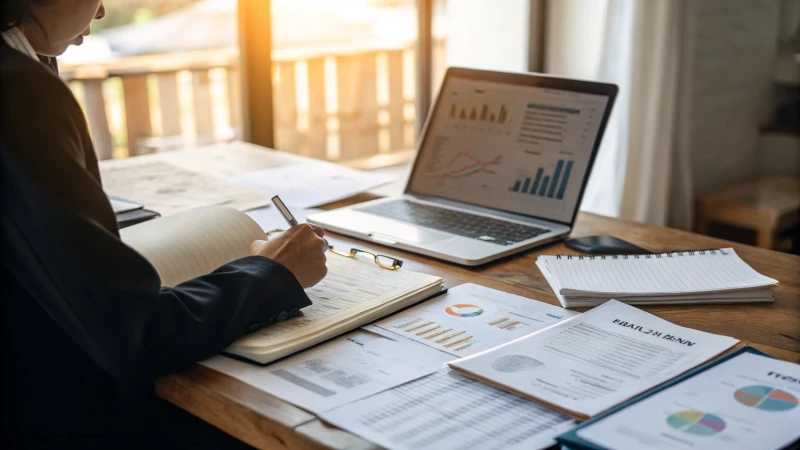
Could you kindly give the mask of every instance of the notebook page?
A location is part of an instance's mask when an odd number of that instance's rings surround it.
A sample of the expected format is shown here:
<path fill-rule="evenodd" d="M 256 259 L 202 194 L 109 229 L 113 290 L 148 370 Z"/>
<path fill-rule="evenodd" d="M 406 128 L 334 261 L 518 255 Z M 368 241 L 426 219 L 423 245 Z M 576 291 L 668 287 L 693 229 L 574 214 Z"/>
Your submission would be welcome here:
<path fill-rule="evenodd" d="M 260 353 L 268 353 L 271 348 L 279 347 L 292 341 L 346 322 L 380 307 L 391 301 L 424 289 L 441 282 L 441 277 L 401 270 L 392 271 L 379 268 L 372 260 L 365 258 L 350 258 L 328 253 L 328 274 L 319 284 L 306 290 L 313 304 L 303 309 L 303 316 L 284 321 L 244 337 L 233 344 L 231 350 L 244 349 Z"/>
<path fill-rule="evenodd" d="M 255 240 L 266 238 L 263 230 L 247 215 L 231 208 L 215 206 L 209 206 L 194 209 L 149 221 L 121 230 L 122 240 L 141 254 L 153 265 L 161 278 L 162 285 L 171 287 L 193 278 L 210 273 L 222 265 L 242 257 L 249 256 L 249 245 Z"/>
<path fill-rule="evenodd" d="M 563 294 L 573 291 L 619 294 L 638 294 L 703 292 L 733 290 L 778 284 L 776 280 L 761 275 L 740 259 L 732 248 L 728 248 L 709 252 L 679 255 L 675 253 L 634 258 L 574 259 L 551 257 L 541 257 L 553 278 L 557 280 Z"/>

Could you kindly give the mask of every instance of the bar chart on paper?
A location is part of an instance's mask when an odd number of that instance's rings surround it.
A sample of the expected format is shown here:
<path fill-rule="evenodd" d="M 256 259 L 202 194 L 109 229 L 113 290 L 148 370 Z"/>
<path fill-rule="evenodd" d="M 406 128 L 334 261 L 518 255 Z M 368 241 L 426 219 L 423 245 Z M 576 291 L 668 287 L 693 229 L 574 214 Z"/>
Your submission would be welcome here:
<path fill-rule="evenodd" d="M 510 341 L 562 320 L 567 316 L 564 310 L 550 305 L 475 285 L 468 284 L 452 288 L 450 292 L 432 301 L 407 310 L 396 316 L 377 322 L 374 326 L 455 356 L 467 356 Z"/>
<path fill-rule="evenodd" d="M 555 167 L 554 172 L 546 174 L 544 167 L 539 167 L 536 171 L 535 175 L 522 178 L 515 181 L 513 185 L 508 190 L 515 193 L 534 195 L 540 197 L 555 198 L 559 200 L 563 200 L 570 178 L 574 162 L 562 159 L 559 159 Z"/>
<path fill-rule="evenodd" d="M 439 345 L 454 352 L 461 352 L 481 342 L 468 332 L 464 330 L 460 330 L 456 327 L 451 327 L 420 317 L 412 317 L 394 325 L 393 328 L 397 331 L 415 335 Z"/>

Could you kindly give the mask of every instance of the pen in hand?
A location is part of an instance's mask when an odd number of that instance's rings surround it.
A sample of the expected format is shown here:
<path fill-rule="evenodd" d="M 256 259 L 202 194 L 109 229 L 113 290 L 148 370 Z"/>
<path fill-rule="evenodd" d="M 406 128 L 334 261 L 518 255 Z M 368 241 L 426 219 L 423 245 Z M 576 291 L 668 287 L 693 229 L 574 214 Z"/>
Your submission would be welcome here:
<path fill-rule="evenodd" d="M 291 228 L 298 225 L 297 221 L 280 198 L 280 197 L 276 195 L 271 199 L 273 203 L 278 210 L 287 222 Z M 322 238 L 325 243 L 325 252 L 330 248 L 328 241 L 324 238 Z"/>

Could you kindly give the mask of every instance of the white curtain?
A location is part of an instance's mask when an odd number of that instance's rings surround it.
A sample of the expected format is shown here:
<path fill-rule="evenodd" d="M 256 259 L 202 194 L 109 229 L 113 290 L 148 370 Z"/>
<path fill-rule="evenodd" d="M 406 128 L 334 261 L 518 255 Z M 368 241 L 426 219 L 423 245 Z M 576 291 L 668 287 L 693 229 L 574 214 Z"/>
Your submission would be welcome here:
<path fill-rule="evenodd" d="M 583 210 L 640 222 L 689 228 L 692 220 L 692 195 L 688 148 L 685 144 L 687 128 L 684 118 L 681 80 L 685 79 L 682 69 L 685 0 L 563 0 L 550 2 L 555 11 L 549 15 L 547 52 L 558 56 L 546 60 L 546 70 L 552 73 L 591 78 L 619 84 L 620 92 L 589 182 L 582 206 Z M 564 46 L 565 36 L 573 36 L 577 34 L 602 45 Z M 596 9 L 589 16 L 602 25 L 593 30 L 594 36 L 586 35 L 586 7 Z M 581 67 L 579 61 L 595 61 L 594 67 Z M 587 54 L 587 50 L 596 49 L 595 54 Z M 574 73 L 577 66 L 584 73 Z M 598 4 L 604 8 L 598 15 Z"/>

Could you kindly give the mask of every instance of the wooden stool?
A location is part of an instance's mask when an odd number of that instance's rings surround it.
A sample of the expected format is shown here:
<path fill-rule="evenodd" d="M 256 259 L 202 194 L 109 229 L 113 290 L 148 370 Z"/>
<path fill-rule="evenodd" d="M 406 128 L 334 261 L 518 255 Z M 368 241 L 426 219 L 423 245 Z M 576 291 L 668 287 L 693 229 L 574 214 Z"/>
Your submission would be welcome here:
<path fill-rule="evenodd" d="M 772 249 L 776 246 L 776 237 L 780 232 L 797 227 L 800 220 L 800 179 L 789 177 L 769 177 L 732 186 L 725 189 L 698 197 L 696 204 L 696 213 L 695 232 L 708 235 L 710 223 L 718 223 L 755 230 L 757 234 L 757 246 Z"/>

